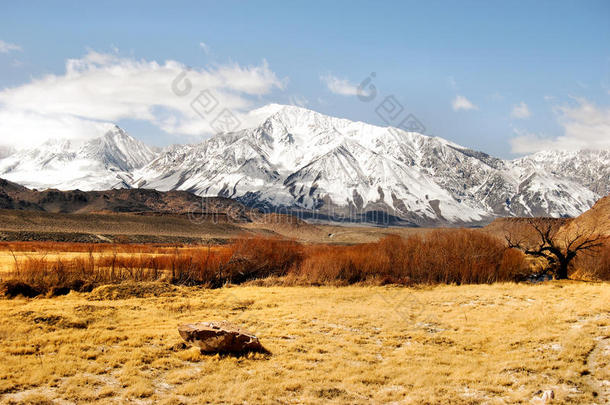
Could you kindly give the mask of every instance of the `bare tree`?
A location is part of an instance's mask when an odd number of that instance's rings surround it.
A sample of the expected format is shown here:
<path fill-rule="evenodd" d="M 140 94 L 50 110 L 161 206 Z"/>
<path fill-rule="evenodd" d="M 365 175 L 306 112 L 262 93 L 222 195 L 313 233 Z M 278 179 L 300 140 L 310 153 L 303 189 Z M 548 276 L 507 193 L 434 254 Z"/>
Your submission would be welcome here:
<path fill-rule="evenodd" d="M 587 253 L 593 252 L 603 245 L 603 238 L 594 228 L 586 230 L 577 226 L 572 229 L 562 229 L 563 225 L 568 224 L 567 220 L 548 218 L 531 218 L 526 220 L 526 227 L 516 230 L 504 233 L 509 247 L 518 249 L 531 256 L 545 259 L 548 265 L 548 269 L 553 275 L 555 279 L 567 279 L 570 264 L 579 252 Z"/>

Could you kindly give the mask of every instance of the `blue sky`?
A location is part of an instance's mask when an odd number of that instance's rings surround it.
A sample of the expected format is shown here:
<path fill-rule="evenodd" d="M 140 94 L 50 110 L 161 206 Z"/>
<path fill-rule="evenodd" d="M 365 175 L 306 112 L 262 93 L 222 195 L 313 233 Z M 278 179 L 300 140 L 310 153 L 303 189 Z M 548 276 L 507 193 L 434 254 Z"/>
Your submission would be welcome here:
<path fill-rule="evenodd" d="M 245 70 L 249 80 L 241 87 L 218 86 L 219 98 L 239 114 L 266 103 L 299 104 L 327 114 L 384 125 L 375 108 L 391 94 L 425 126 L 427 133 L 505 158 L 546 148 L 609 147 L 610 131 L 610 1 L 488 1 L 374 2 L 363 1 L 301 2 L 154 2 L 59 2 L 3 2 L 0 8 L 0 117 L 12 122 L 0 127 L 0 135 L 5 143 L 22 124 L 12 118 L 22 113 L 28 123 L 27 132 L 52 127 L 62 132 L 58 123 L 73 125 L 72 132 L 91 129 L 87 122 L 116 122 L 138 138 L 157 145 L 190 141 L 207 135 L 209 131 L 173 114 L 188 114 L 164 93 L 154 93 L 152 84 L 140 92 L 141 82 L 129 80 L 88 87 L 101 72 L 146 70 L 151 81 L 164 80 L 158 70 L 174 68 L 167 60 L 195 69 L 194 84 L 208 85 L 209 74 L 232 70 L 223 77 L 230 82 Z M 365 103 L 354 94 L 354 88 L 373 73 L 377 97 Z M 93 64 L 79 70 L 79 83 L 67 81 L 66 63 L 69 58 Z M 70 96 L 79 107 L 108 90 L 110 99 L 72 112 Z M 124 83 L 134 83 L 130 91 L 148 96 L 131 98 Z M 121 112 L 109 105 L 111 95 L 121 102 Z M 41 121 L 36 127 L 34 115 L 23 113 L 30 108 Z M 122 82 L 120 91 L 111 88 Z M 75 89 L 81 83 L 86 92 Z M 150 67 L 156 61 L 162 68 Z"/>

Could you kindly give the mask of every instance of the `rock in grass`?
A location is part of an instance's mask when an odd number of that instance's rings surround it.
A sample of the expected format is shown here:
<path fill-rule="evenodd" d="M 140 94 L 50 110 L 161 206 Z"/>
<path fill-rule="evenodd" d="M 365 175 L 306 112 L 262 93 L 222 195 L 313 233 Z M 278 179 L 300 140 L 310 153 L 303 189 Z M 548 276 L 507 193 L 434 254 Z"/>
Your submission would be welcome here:
<path fill-rule="evenodd" d="M 531 402 L 535 404 L 546 404 L 550 403 L 554 400 L 555 396 L 554 391 L 552 390 L 543 390 L 545 391 L 539 390 L 534 397 Z"/>
<path fill-rule="evenodd" d="M 178 329 L 180 335 L 186 342 L 194 345 L 200 348 L 203 353 L 222 353 L 239 354 L 249 352 L 254 352 L 269 353 L 261 344 L 258 338 L 253 334 L 241 328 L 226 321 L 203 322 L 181 325 Z"/>

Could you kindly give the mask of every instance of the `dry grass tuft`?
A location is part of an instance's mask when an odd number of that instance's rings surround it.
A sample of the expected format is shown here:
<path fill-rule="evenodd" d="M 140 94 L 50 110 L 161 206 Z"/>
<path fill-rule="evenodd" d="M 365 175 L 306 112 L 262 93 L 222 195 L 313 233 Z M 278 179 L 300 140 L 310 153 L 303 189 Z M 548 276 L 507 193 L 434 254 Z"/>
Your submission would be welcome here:
<path fill-rule="evenodd" d="M 178 290 L 176 287 L 166 283 L 160 282 L 134 282 L 130 281 L 118 284 L 103 285 L 94 289 L 89 296 L 89 299 L 94 300 L 116 300 L 132 298 L 158 297 L 175 295 Z"/>

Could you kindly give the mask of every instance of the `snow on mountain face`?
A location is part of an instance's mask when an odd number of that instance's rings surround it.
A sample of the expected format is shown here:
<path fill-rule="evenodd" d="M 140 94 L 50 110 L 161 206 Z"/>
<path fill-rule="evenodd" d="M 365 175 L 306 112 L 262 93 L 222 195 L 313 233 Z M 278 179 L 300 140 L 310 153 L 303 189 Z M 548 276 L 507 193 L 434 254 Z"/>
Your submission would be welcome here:
<path fill-rule="evenodd" d="M 130 136 L 116 125 L 112 130 L 107 132 L 104 136 L 90 141 L 83 146 L 81 150 L 82 155 L 86 158 L 102 162 L 108 168 L 116 169 L 122 171 L 129 171 L 140 168 L 150 162 L 156 155 L 154 151 L 146 145 Z"/>
<path fill-rule="evenodd" d="M 561 157 L 547 163 L 543 157 L 507 161 L 459 146 L 443 139 L 326 116 L 300 107 L 271 105 L 252 112 L 251 116 L 264 117 L 254 127 L 233 133 L 218 135 L 197 145 L 177 147 L 167 150 L 145 167 L 134 172 L 137 186 L 166 190 L 175 189 L 188 190 L 201 195 L 220 195 L 237 199 L 252 206 L 268 208 L 281 208 L 286 212 L 317 213 L 319 218 L 366 220 L 379 213 L 384 213 L 383 218 L 412 224 L 475 223 L 487 221 L 495 216 L 529 215 L 574 216 L 589 208 L 600 196 L 594 191 L 608 187 L 608 181 L 585 172 L 589 159 L 598 158 L 586 154 L 569 159 Z M 572 168 L 571 176 L 563 176 L 552 169 L 563 165 Z M 580 178 L 588 174 L 592 177 L 585 183 Z"/>
<path fill-rule="evenodd" d="M 203 196 L 231 197 L 254 207 L 301 214 L 306 218 L 428 225 L 451 224 L 475 224 L 488 221 L 497 216 L 575 216 L 589 208 L 599 197 L 610 192 L 610 152 L 544 152 L 512 161 L 495 158 L 436 137 L 332 117 L 294 106 L 270 105 L 249 113 L 249 128 L 233 133 L 219 134 L 197 145 L 174 145 L 158 154 L 116 127 L 103 136 L 78 147 L 66 142 L 49 142 L 39 148 L 19 152 L 0 160 L 0 176 L 31 187 L 80 188 L 86 190 L 116 187 L 142 187 L 163 190 L 187 190 Z"/>
<path fill-rule="evenodd" d="M 43 188 L 52 187 L 62 189 L 77 189 L 87 190 L 129 187 L 132 182 L 131 171 L 140 168 L 155 158 L 157 153 L 146 145 L 130 136 L 119 127 L 115 126 L 102 136 L 78 145 L 68 140 L 49 140 L 42 145 L 34 148 L 17 151 L 5 158 L 0 160 L 0 177 L 33 188 Z"/>
<path fill-rule="evenodd" d="M 592 191 L 601 196 L 610 195 L 610 150 L 597 151 L 589 150 L 582 150 L 580 151 L 546 151 L 540 152 L 515 160 L 515 164 L 526 169 L 544 171 L 560 177 L 567 178 L 583 184 Z"/>

